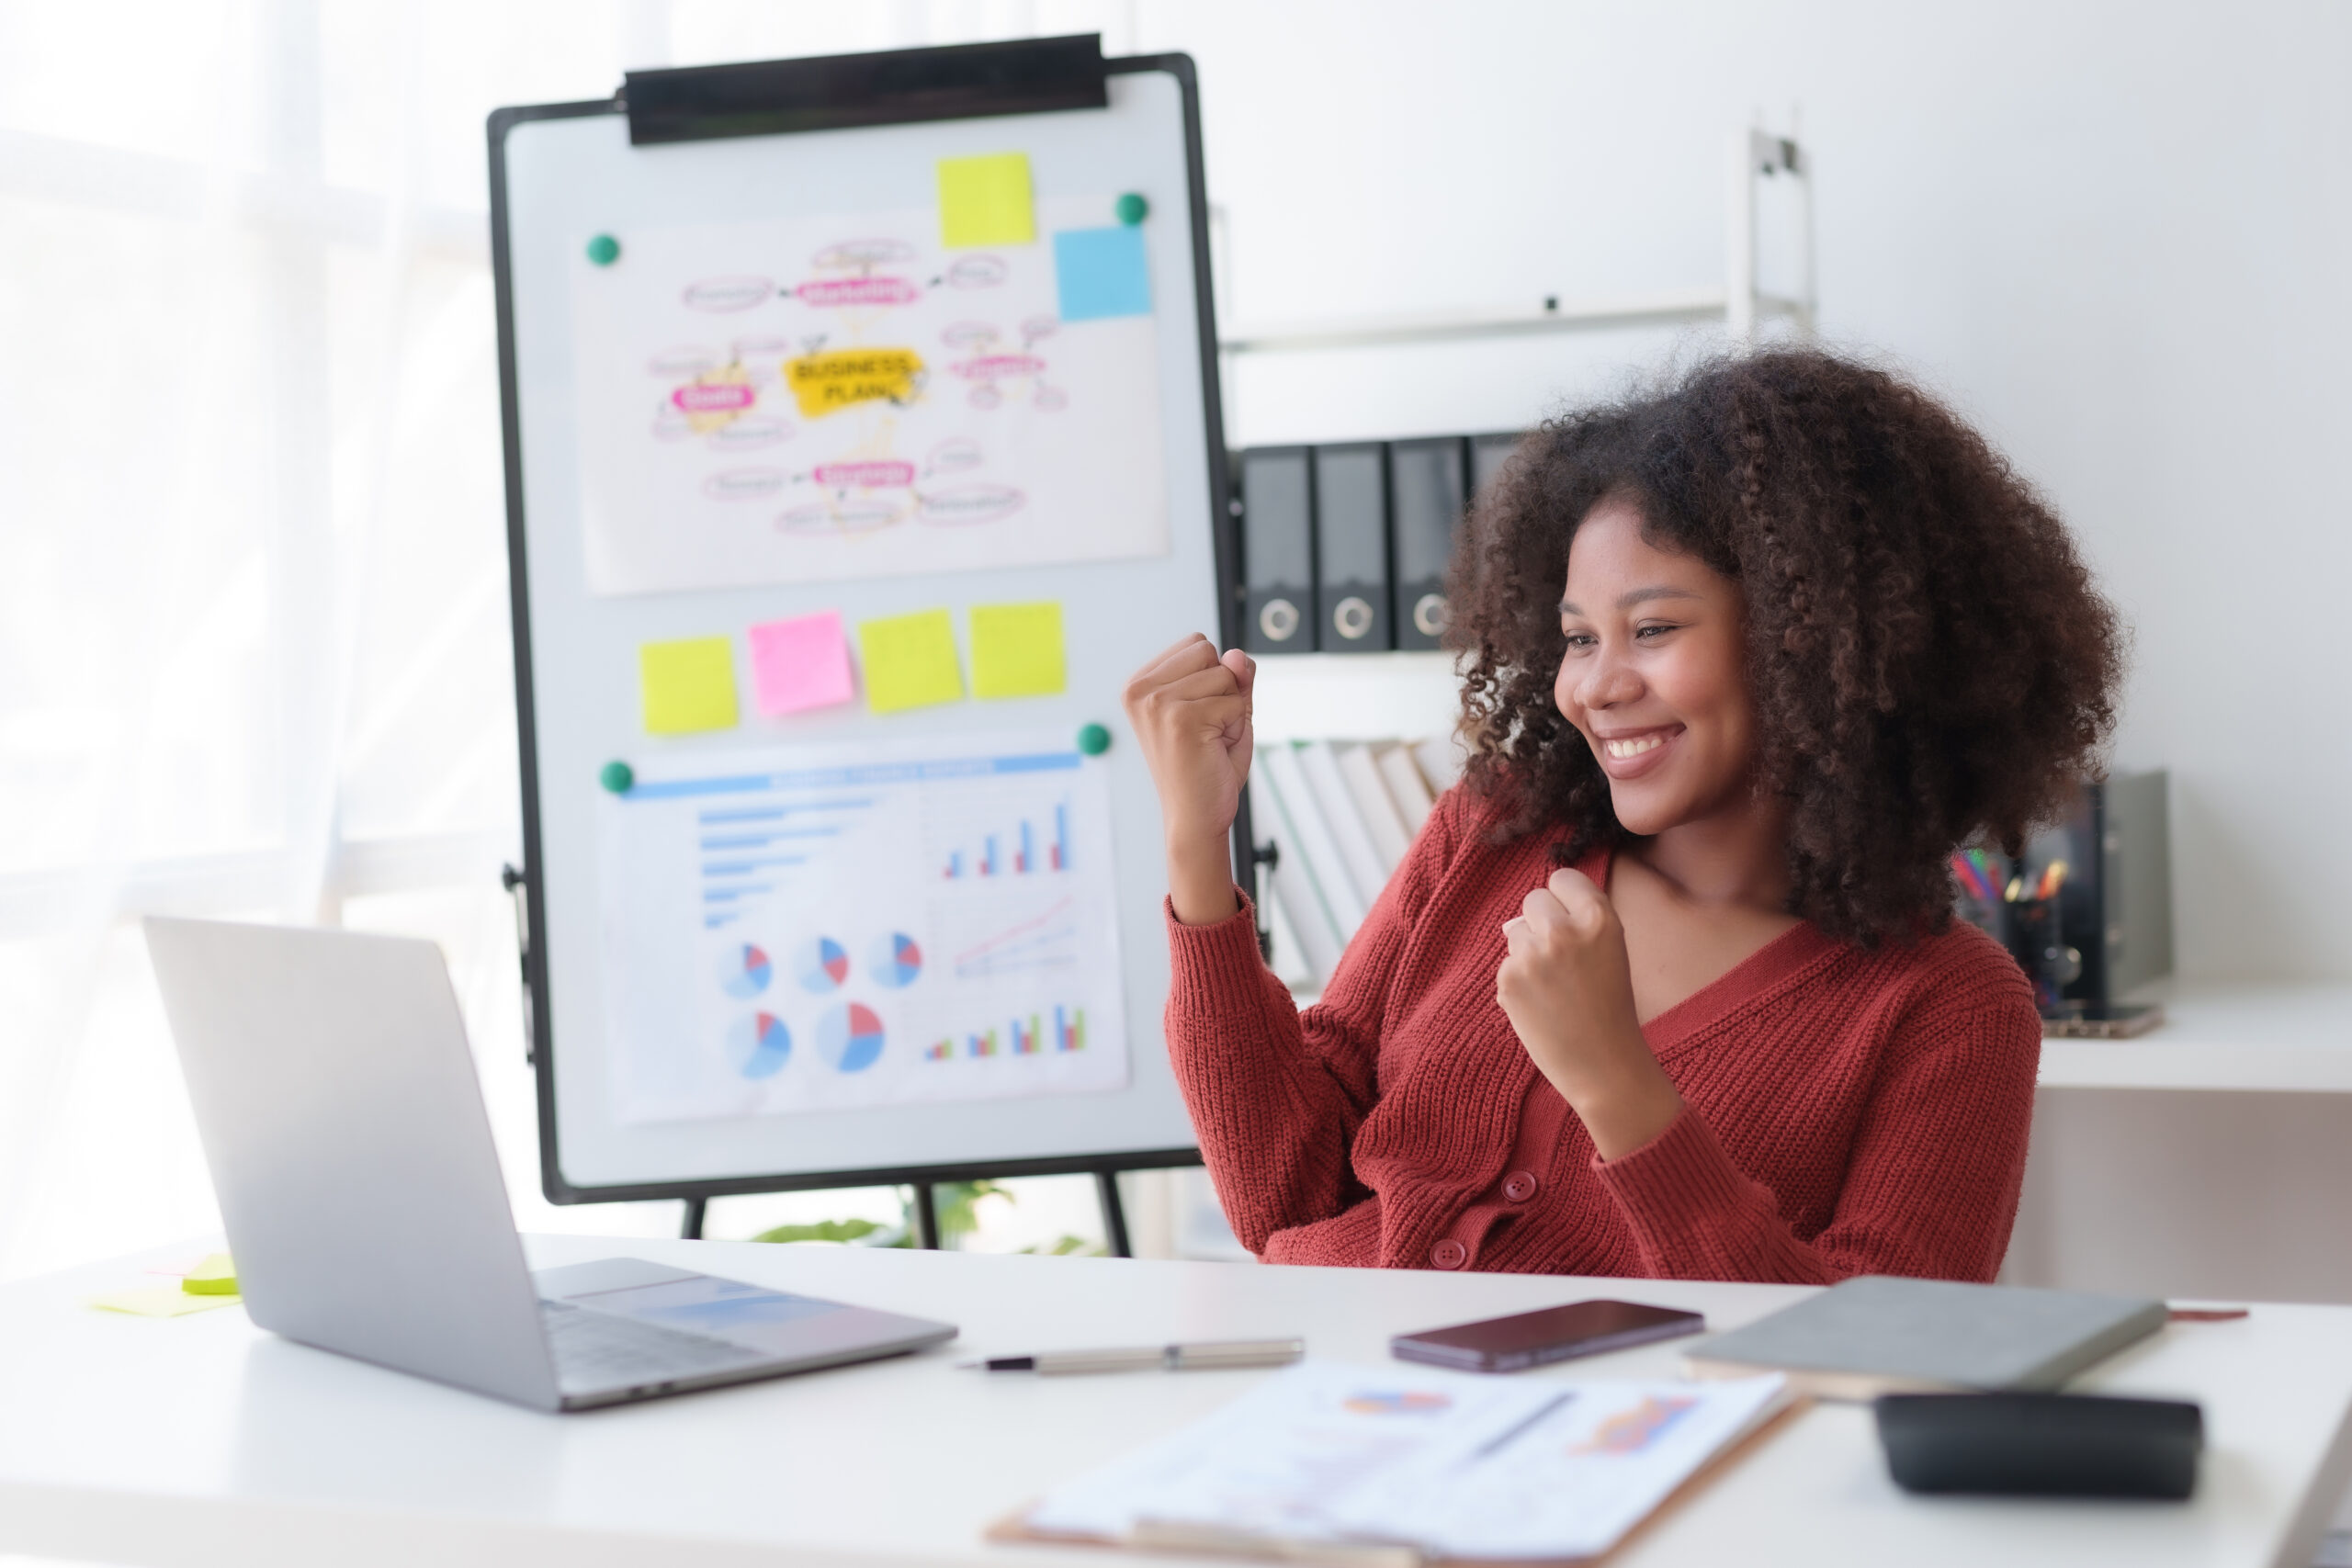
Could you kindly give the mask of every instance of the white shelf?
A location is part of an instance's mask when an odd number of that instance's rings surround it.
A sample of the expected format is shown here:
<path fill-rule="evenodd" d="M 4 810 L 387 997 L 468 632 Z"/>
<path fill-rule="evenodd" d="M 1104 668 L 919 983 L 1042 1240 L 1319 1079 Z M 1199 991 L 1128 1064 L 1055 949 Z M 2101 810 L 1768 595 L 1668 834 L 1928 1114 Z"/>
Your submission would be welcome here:
<path fill-rule="evenodd" d="M 2331 984 L 2209 984 L 2177 987 L 2175 998 L 2166 1002 L 2167 1021 L 2147 1036 L 2123 1041 L 2044 1039 L 2038 1082 L 2042 1089 L 2352 1094 L 2352 986 Z M 1302 1010 L 1319 1000 L 1319 992 L 1305 991 L 1295 997 Z"/>
<path fill-rule="evenodd" d="M 1794 141 L 1751 130 L 1732 132 L 1725 145 L 1725 265 L 1724 288 L 1672 290 L 1603 299 L 1566 300 L 1547 297 L 1542 310 L 1464 310 L 1250 324 L 1230 330 L 1217 346 L 1227 356 L 1289 352 L 1458 342 L 1505 336 L 1544 335 L 1599 329 L 1722 321 L 1734 343 L 1751 344 L 1762 319 L 1778 316 L 1792 322 L 1800 336 L 1812 336 L 1815 319 L 1810 163 Z M 1757 215 L 1759 181 L 1777 179 L 1792 185 L 1802 204 L 1798 232 L 1802 248 L 1797 295 L 1770 294 L 1760 288 L 1758 268 Z M 1214 243 L 1223 251 L 1224 231 L 1220 221 Z M 1216 271 L 1229 276 L 1229 267 L 1221 261 Z"/>
<path fill-rule="evenodd" d="M 1271 655 L 1259 658 L 1253 708 L 1254 733 L 1260 742 L 1307 739 L 1419 739 L 1451 733 L 1458 712 L 1459 683 L 1450 655 L 1442 651 Z"/>
<path fill-rule="evenodd" d="M 2049 1039 L 2043 1044 L 2040 1081 L 2043 1088 L 2352 1093 L 2352 984 L 2284 982 L 2175 982 L 2146 996 L 2165 1003 L 2166 1022 L 2144 1037 L 2118 1041 Z"/>
<path fill-rule="evenodd" d="M 1727 320 L 1733 297 L 1724 289 L 1699 289 L 1604 301 L 1550 302 L 1541 310 L 1464 310 L 1261 323 L 1236 328 L 1218 345 L 1227 355 L 1396 345 L 1555 333 L 1623 327 L 1690 324 Z M 1757 293 L 1753 305 L 1756 316 L 1781 316 L 1802 322 L 1810 320 L 1810 307 L 1803 301 Z"/>

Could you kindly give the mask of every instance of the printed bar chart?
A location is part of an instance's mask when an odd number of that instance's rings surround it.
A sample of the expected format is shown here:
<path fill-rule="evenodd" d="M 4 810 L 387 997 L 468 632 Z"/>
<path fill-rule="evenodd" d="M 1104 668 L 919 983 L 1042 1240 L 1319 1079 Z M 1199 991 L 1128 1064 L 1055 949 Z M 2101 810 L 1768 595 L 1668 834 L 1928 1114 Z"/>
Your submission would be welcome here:
<path fill-rule="evenodd" d="M 1060 873 L 1074 870 L 1069 803 L 1066 798 L 1054 804 L 1049 823 L 1025 817 L 1008 826 L 979 830 L 972 842 L 948 845 L 939 863 L 941 879 L 950 881 Z"/>
<path fill-rule="evenodd" d="M 922 1059 L 928 1062 L 988 1059 L 1002 1055 L 1016 1058 L 1085 1051 L 1087 1041 L 1086 1009 L 1057 1003 L 1051 1009 L 1052 1031 L 1049 1039 L 1044 1032 L 1045 1015 L 1042 1011 L 1009 1020 L 1005 1035 L 991 1028 L 964 1034 L 960 1057 L 956 1036 L 941 1036 L 920 1053 Z"/>
<path fill-rule="evenodd" d="M 707 858 L 701 863 L 705 930 L 715 930 L 742 918 L 742 901 L 774 893 L 774 882 L 759 879 L 808 863 L 810 841 L 836 838 L 842 829 L 842 813 L 858 813 L 874 805 L 871 797 L 814 801 L 799 805 L 696 810 L 697 847 Z"/>

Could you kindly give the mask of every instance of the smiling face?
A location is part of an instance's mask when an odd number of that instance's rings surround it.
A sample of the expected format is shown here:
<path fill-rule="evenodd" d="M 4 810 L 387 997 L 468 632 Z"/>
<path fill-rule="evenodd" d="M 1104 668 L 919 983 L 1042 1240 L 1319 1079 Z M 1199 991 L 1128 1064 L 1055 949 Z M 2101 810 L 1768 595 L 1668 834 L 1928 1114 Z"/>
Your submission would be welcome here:
<path fill-rule="evenodd" d="M 1643 837 L 1752 804 L 1747 784 L 1755 749 L 1755 718 L 1744 675 L 1743 599 L 1737 585 L 1692 556 L 1658 548 L 1643 539 L 1641 513 L 1631 502 L 1611 497 L 1595 505 L 1573 536 L 1560 614 L 1567 645 L 1554 689 L 1558 710 L 1584 734 L 1610 781 L 1614 813 L 1626 830 Z"/>

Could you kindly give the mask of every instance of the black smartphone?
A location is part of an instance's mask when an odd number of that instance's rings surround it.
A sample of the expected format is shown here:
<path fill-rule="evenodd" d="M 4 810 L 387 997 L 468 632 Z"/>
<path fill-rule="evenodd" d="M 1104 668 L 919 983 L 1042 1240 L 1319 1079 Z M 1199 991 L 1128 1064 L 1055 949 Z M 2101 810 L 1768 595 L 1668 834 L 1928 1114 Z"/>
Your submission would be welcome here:
<path fill-rule="evenodd" d="M 1702 1332 L 1705 1325 L 1702 1314 L 1611 1300 L 1593 1300 L 1509 1316 L 1395 1337 L 1391 1341 L 1391 1353 L 1398 1359 L 1477 1371 L 1505 1372 Z"/>

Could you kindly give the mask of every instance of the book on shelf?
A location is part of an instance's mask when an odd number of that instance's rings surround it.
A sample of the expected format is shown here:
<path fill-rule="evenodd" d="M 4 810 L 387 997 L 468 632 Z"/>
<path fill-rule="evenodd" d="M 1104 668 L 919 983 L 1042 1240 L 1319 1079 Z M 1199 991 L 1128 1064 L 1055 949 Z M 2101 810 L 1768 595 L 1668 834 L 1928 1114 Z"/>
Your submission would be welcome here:
<path fill-rule="evenodd" d="M 1383 777 L 1370 745 L 1347 744 L 1333 748 L 1339 772 L 1361 817 L 1385 874 L 1392 874 L 1406 855 L 1413 837 Z"/>
<path fill-rule="evenodd" d="M 1274 858 L 1270 877 L 1272 900 L 1283 912 L 1288 931 L 1297 941 L 1297 956 L 1317 987 L 1331 974 L 1353 924 L 1344 924 L 1315 876 L 1290 802 L 1277 784 L 1271 748 L 1261 749 L 1250 784 L 1253 803 L 1252 820 L 1258 838 L 1273 845 Z"/>
<path fill-rule="evenodd" d="M 1272 842 L 1277 857 L 1268 884 L 1269 924 L 1277 943 L 1275 968 L 1287 981 L 1303 973 L 1319 989 L 1409 848 L 1445 784 L 1425 772 L 1433 758 L 1448 784 L 1459 772 L 1458 755 L 1451 742 L 1336 742 L 1315 740 L 1271 742 L 1259 748 L 1250 780 L 1253 826 L 1261 842 Z"/>
<path fill-rule="evenodd" d="M 1369 906 L 1359 895 L 1323 808 L 1308 782 L 1295 745 L 1278 744 L 1261 750 L 1259 761 L 1297 840 L 1303 864 L 1332 918 L 1337 935 L 1342 944 L 1364 920 Z"/>
<path fill-rule="evenodd" d="M 1295 994 L 1318 991 L 1322 976 L 1310 960 L 1278 887 L 1270 886 L 1260 913 L 1268 936 L 1268 964 L 1273 974 Z M 1321 950 L 1327 958 L 1336 959 L 1336 949 L 1327 935 Z"/>
<path fill-rule="evenodd" d="M 1368 747 L 1395 805 L 1401 813 L 1411 836 L 1418 836 L 1434 806 L 1434 795 L 1409 747 L 1403 742 L 1384 742 Z"/>
<path fill-rule="evenodd" d="M 1411 743 L 1413 756 L 1421 773 L 1428 781 L 1432 795 L 1441 795 L 1460 781 L 1466 757 L 1460 743 L 1450 735 L 1417 740 Z"/>
<path fill-rule="evenodd" d="M 1331 742 L 1315 739 L 1295 745 L 1298 763 L 1341 857 L 1343 867 L 1361 904 L 1368 912 L 1386 884 L 1389 869 L 1377 852 L 1361 808 L 1346 784 Z"/>

